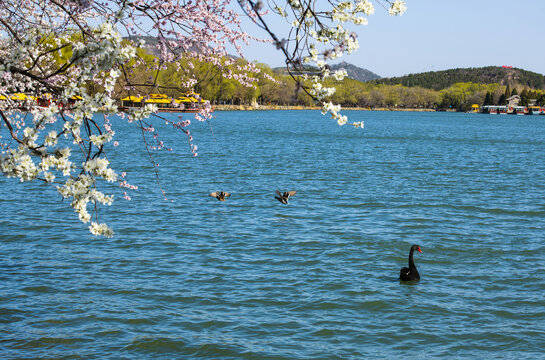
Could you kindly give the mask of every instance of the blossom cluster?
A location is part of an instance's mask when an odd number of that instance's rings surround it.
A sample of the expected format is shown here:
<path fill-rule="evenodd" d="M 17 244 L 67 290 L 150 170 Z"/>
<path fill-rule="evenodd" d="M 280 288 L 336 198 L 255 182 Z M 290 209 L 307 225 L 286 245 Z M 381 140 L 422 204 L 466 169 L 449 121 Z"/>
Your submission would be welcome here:
<path fill-rule="evenodd" d="M 407 9 L 405 1 L 397 0 L 392 3 L 390 8 L 389 9 L 389 13 L 391 16 L 402 15 L 406 10 Z"/>
<path fill-rule="evenodd" d="M 0 137 L 0 169 L 5 176 L 17 178 L 21 181 L 41 180 L 54 186 L 64 198 L 72 199 L 70 204 L 83 223 L 92 220 L 88 208 L 88 203 L 99 204 L 110 205 L 114 198 L 97 190 L 98 180 L 113 181 L 117 178 L 115 171 L 110 168 L 103 149 L 104 145 L 113 139 L 114 133 L 105 120 L 101 127 L 96 120 L 96 115 L 99 111 L 105 114 L 118 112 L 112 90 L 121 75 L 121 68 L 136 56 L 135 47 L 124 41 L 115 26 L 116 16 L 104 16 L 102 21 L 97 21 L 99 13 L 93 1 L 78 1 L 65 8 L 61 3 L 47 1 L 33 2 L 19 2 L 7 0 L 0 3 L 1 30 L 5 36 L 0 39 L 0 93 L 5 101 L 0 101 L 0 115 L 1 129 L 9 132 L 9 138 L 15 140 L 16 146 Z M 104 223 L 91 229 L 94 234 L 112 235 L 112 231 Z M 90 83 L 105 90 L 90 93 Z M 81 166 L 75 165 L 74 158 L 79 155 L 84 159 Z M 31 117 L 21 116 L 21 110 L 26 111 Z M 79 28 L 82 32 L 78 33 L 70 28 Z M 15 92 L 23 95 L 13 96 Z"/>

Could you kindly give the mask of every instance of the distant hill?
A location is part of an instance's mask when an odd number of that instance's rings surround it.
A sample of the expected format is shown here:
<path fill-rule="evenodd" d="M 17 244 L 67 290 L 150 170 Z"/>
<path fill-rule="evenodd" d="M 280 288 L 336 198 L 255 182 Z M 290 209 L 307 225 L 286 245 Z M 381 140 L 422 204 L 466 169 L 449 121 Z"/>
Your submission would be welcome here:
<path fill-rule="evenodd" d="M 347 77 L 352 79 L 357 80 L 364 82 L 380 79 L 382 78 L 380 76 L 370 71 L 345 62 L 338 63 L 340 64 L 331 65 L 331 70 L 345 69 L 347 72 Z"/>
<path fill-rule="evenodd" d="M 331 65 L 330 68 L 333 72 L 340 69 L 344 69 L 347 73 L 347 77 L 356 80 L 364 82 L 376 80 L 381 78 L 380 76 L 370 71 L 345 62 L 340 62 L 342 63 Z M 305 71 L 303 72 L 309 75 L 318 72 L 318 68 L 310 66 L 305 66 Z M 279 67 L 272 69 L 277 73 L 287 75 L 286 67 Z"/>
<path fill-rule="evenodd" d="M 428 72 L 408 75 L 400 77 L 384 78 L 375 80 L 375 83 L 380 84 L 395 85 L 399 84 L 410 87 L 417 86 L 437 90 L 447 88 L 456 83 L 463 82 L 486 83 L 484 84 L 497 83 L 513 87 L 517 85 L 527 86 L 533 89 L 545 89 L 545 76 L 537 73 L 517 68 L 493 66 L 473 68 L 460 68 L 441 71 Z"/>

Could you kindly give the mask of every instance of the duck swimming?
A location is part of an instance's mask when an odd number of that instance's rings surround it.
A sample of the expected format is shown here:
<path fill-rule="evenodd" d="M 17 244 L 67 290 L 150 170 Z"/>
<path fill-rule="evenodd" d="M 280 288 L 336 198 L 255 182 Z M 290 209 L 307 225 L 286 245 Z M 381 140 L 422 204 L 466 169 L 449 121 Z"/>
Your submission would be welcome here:
<path fill-rule="evenodd" d="M 230 193 L 221 191 L 217 191 L 209 194 L 209 196 L 217 198 L 220 201 L 225 201 L 226 199 L 226 197 L 230 197 L 231 195 Z"/>
<path fill-rule="evenodd" d="M 290 191 L 281 193 L 280 191 L 276 190 L 276 194 L 279 195 L 274 197 L 283 204 L 288 204 L 288 200 L 290 196 L 292 196 L 296 194 L 296 191 Z"/>
<path fill-rule="evenodd" d="M 414 263 L 413 258 L 413 254 L 415 250 L 420 251 L 418 252 L 422 253 L 422 251 L 419 246 L 415 244 L 411 246 L 411 247 L 409 255 L 409 267 L 403 267 L 400 272 L 400 280 L 403 281 L 416 281 L 420 280 L 420 276 L 418 271 Z"/>

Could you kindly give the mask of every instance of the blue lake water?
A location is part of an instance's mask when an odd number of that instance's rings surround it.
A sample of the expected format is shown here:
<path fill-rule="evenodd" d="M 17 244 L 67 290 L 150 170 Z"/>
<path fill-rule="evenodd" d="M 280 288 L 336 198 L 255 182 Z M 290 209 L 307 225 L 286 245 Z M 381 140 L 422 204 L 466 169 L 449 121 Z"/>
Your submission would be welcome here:
<path fill-rule="evenodd" d="M 100 359 L 258 359 L 473 358 L 531 359 L 545 357 L 545 117 L 445 113 L 347 112 L 352 121 L 365 121 L 365 130 L 340 127 L 316 111 L 257 111 L 249 112 L 218 112 L 210 124 L 194 122 L 190 125 L 199 156 L 191 156 L 186 136 L 156 122 L 164 141 L 175 150 L 153 153 L 159 165 L 160 188 L 135 127 L 118 120 L 113 123 L 120 145 L 107 153 L 115 169 L 127 171 L 127 180 L 141 188 L 126 202 L 117 190 L 114 206 L 101 208 L 100 220 L 108 222 L 116 232 L 114 239 L 94 238 L 55 191 L 37 182 L 23 184 L 0 176 L 0 358 Z M 416 242 L 424 251 L 414 257 L 422 279 L 416 284 L 399 283 L 399 268 L 407 266 L 408 248 Z M 274 199 L 276 189 L 298 191 L 286 206 Z M 207 194 L 218 189 L 233 193 L 224 204 Z"/>

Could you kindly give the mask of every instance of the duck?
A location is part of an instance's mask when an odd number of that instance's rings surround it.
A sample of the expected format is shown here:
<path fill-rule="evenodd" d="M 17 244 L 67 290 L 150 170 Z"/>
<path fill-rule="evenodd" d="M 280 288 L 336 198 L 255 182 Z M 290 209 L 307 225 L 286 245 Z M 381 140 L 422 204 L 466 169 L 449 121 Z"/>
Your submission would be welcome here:
<path fill-rule="evenodd" d="M 217 191 L 209 194 L 209 196 L 217 198 L 220 201 L 225 201 L 226 199 L 227 198 L 231 196 L 231 194 L 227 192 L 221 191 Z"/>
<path fill-rule="evenodd" d="M 415 250 L 416 250 L 422 254 L 422 250 L 421 250 L 419 245 L 413 244 L 410 249 L 409 258 L 409 267 L 405 267 L 401 268 L 400 275 L 399 279 L 402 281 L 416 281 L 420 280 L 420 276 L 418 271 L 414 263 L 413 258 L 413 254 Z"/>
<path fill-rule="evenodd" d="M 276 190 L 276 194 L 279 195 L 274 197 L 283 204 L 288 204 L 288 200 L 290 196 L 294 196 L 296 193 L 296 191 L 292 191 L 282 192 L 282 193 L 278 190 Z"/>

